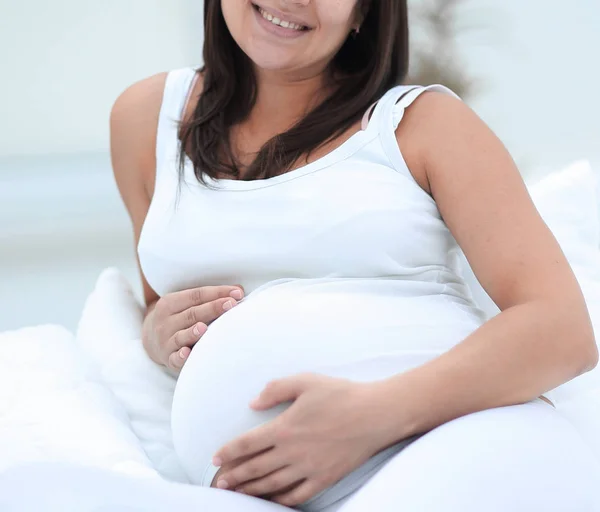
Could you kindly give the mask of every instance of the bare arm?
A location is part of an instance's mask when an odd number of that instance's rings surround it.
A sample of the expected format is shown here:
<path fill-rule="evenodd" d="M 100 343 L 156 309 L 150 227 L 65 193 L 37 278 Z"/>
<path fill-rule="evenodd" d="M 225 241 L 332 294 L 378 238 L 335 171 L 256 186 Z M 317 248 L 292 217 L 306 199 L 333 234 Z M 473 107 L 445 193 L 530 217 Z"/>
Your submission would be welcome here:
<path fill-rule="evenodd" d="M 148 211 L 154 187 L 156 161 L 155 157 L 156 137 L 160 107 L 167 73 L 162 73 L 133 84 L 118 97 L 112 109 L 110 119 L 110 136 L 111 158 L 114 175 L 121 197 L 129 214 L 133 226 L 135 248 L 138 244 L 142 226 Z M 138 259 L 145 301 L 147 307 L 143 330 L 144 345 L 151 358 L 157 362 L 155 356 L 144 341 L 148 339 L 147 331 L 151 314 L 159 298 L 158 294 L 151 288 L 141 270 Z"/>
<path fill-rule="evenodd" d="M 428 430 L 457 417 L 485 409 L 526 402 L 595 367 L 598 360 L 598 352 L 589 315 L 580 287 L 558 243 L 540 216 L 512 159 L 500 141 L 472 110 L 458 100 L 442 93 L 427 92 L 423 94 L 408 111 L 397 133 L 400 147 L 406 146 L 407 162 L 420 182 L 431 192 L 446 223 L 463 250 L 481 284 L 502 312 L 483 325 L 450 351 L 422 366 L 384 382 L 382 390 L 388 408 L 402 407 L 395 416 L 404 426 L 392 425 L 389 434 L 396 439 L 400 427 L 403 437 Z"/>
<path fill-rule="evenodd" d="M 118 97 L 112 109 L 110 119 L 110 138 L 112 167 L 120 194 L 130 216 L 133 226 L 135 245 L 137 247 L 142 226 L 148 211 L 154 187 L 156 161 L 155 157 L 156 137 L 160 107 L 167 73 L 162 73 L 133 84 Z M 140 268 L 141 277 L 146 305 L 150 306 L 158 300 L 158 295 L 149 285 Z"/>

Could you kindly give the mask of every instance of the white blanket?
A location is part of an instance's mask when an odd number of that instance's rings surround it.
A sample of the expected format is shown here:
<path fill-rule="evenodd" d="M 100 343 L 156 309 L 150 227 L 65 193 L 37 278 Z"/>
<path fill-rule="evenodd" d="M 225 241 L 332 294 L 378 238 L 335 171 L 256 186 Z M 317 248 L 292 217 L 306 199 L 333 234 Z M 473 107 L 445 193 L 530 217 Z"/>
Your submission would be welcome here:
<path fill-rule="evenodd" d="M 127 412 L 132 430 L 139 439 L 154 468 L 166 479 L 178 482 L 188 482 L 174 452 L 170 427 L 171 405 L 176 379 L 163 368 L 151 361 L 145 352 L 141 342 L 142 308 L 132 291 L 130 284 L 116 268 L 110 268 L 102 272 L 93 291 L 87 299 L 77 331 L 77 339 L 81 347 L 95 364 L 104 382 L 111 390 Z"/>
<path fill-rule="evenodd" d="M 77 344 L 73 335 L 62 327 L 47 325 L 0 334 L 0 470 L 28 461 L 60 461 L 120 471 L 135 475 L 158 476 L 145 453 L 139 440 L 130 427 L 127 412 L 111 391 L 100 379 L 89 359 Z"/>

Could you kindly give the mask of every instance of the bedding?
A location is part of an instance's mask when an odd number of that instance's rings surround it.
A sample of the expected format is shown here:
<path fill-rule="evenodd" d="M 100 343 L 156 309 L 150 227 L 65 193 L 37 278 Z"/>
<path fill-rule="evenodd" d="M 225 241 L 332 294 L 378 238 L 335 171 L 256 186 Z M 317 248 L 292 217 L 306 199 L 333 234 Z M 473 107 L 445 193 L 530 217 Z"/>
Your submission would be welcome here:
<path fill-rule="evenodd" d="M 115 268 L 108 268 L 101 273 L 94 289 L 86 301 L 77 330 L 77 339 L 80 347 L 95 364 L 103 382 L 110 388 L 127 413 L 130 425 L 155 469 L 167 480 L 187 483 L 187 478 L 180 466 L 174 451 L 170 424 L 171 406 L 176 379 L 173 375 L 150 360 L 143 349 L 141 341 L 142 308 L 125 277 Z"/>
<path fill-rule="evenodd" d="M 127 411 L 102 381 L 87 355 L 78 345 L 73 335 L 61 326 L 43 325 L 0 333 L 0 471 L 18 464 L 37 461 L 70 463 L 123 472 L 132 475 L 157 478 L 158 474 L 153 468 L 139 440 L 130 427 Z"/>

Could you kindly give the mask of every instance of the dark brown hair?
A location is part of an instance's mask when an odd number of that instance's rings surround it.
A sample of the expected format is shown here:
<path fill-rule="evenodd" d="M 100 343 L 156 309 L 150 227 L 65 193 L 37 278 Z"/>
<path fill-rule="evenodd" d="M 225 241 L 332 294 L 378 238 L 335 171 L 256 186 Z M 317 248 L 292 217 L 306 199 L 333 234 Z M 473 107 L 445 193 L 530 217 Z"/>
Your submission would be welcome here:
<path fill-rule="evenodd" d="M 205 27 L 204 66 L 196 71 L 203 74 L 203 89 L 190 120 L 181 124 L 180 174 L 183 173 L 185 159 L 189 157 L 198 180 L 206 185 L 203 175 L 249 180 L 264 179 L 287 171 L 298 159 L 346 132 L 363 116 L 365 111 L 390 88 L 403 82 L 407 74 L 409 57 L 407 0 L 358 0 L 363 19 L 359 34 L 349 36 L 331 63 L 331 73 L 341 77 L 336 83 L 335 92 L 286 132 L 276 136 L 263 146 L 252 164 L 247 167 L 241 177 L 240 166 L 232 152 L 229 135 L 230 127 L 244 120 L 250 113 L 255 103 L 257 84 L 251 61 L 233 39 L 224 20 L 220 0 L 205 0 L 204 17 Z"/>

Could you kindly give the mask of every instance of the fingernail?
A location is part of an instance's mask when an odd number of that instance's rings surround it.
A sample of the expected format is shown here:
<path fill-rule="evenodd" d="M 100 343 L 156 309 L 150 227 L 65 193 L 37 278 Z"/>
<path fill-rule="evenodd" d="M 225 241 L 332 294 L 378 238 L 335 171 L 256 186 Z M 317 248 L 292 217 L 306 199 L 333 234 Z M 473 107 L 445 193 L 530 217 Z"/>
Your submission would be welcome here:
<path fill-rule="evenodd" d="M 200 323 L 194 326 L 193 331 L 194 335 L 198 336 L 199 337 L 204 333 L 205 329 L 205 325 Z"/>
<path fill-rule="evenodd" d="M 234 303 L 234 301 L 229 301 L 229 300 L 223 304 L 223 310 L 227 311 L 231 309 L 233 307 Z"/>
<path fill-rule="evenodd" d="M 212 464 L 216 467 L 220 467 L 222 464 L 222 459 L 218 457 L 213 457 L 212 462 Z"/>
<path fill-rule="evenodd" d="M 227 481 L 223 479 L 219 479 L 221 480 L 218 480 L 217 485 L 218 488 L 224 489 L 228 488 L 229 485 Z"/>
<path fill-rule="evenodd" d="M 236 492 L 243 494 L 247 494 L 246 493 L 243 489 L 236 489 Z"/>
<path fill-rule="evenodd" d="M 237 300 L 241 300 L 243 296 L 243 294 L 241 290 L 239 289 L 234 289 L 230 294 L 230 296 Z"/>
<path fill-rule="evenodd" d="M 179 354 L 180 358 L 185 359 L 187 357 L 185 353 L 184 349 L 181 349 L 179 352 Z"/>

